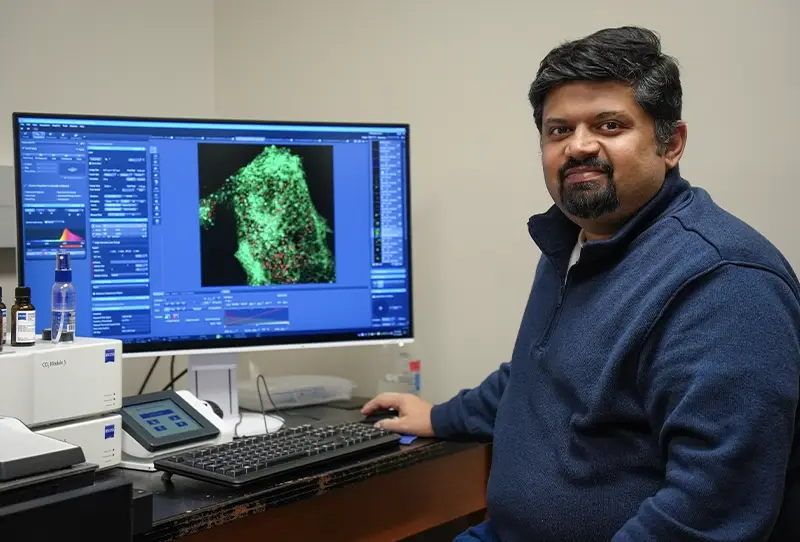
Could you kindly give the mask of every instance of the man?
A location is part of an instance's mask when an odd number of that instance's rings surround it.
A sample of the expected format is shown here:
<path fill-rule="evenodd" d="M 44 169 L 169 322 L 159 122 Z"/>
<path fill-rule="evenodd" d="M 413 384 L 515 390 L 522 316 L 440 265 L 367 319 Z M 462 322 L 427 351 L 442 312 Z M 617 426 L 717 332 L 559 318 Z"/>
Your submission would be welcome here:
<path fill-rule="evenodd" d="M 800 286 L 789 264 L 767 240 L 716 205 L 705 191 L 690 186 L 677 169 L 688 135 L 681 117 L 682 91 L 676 61 L 662 53 L 658 36 L 644 29 L 627 27 L 605 30 L 555 48 L 542 61 L 529 95 L 540 136 L 544 177 L 555 206 L 528 221 L 530 233 L 542 253 L 511 360 L 474 389 L 462 391 L 450 401 L 434 406 L 412 395 L 382 394 L 363 407 L 366 414 L 379 407 L 398 409 L 399 417 L 382 422 L 387 429 L 426 436 L 492 438 L 494 445 L 487 499 L 490 520 L 462 535 L 458 540 L 543 541 L 693 541 L 800 540 L 800 530 L 793 515 L 800 511 L 800 443 L 796 436 L 800 358 Z"/>

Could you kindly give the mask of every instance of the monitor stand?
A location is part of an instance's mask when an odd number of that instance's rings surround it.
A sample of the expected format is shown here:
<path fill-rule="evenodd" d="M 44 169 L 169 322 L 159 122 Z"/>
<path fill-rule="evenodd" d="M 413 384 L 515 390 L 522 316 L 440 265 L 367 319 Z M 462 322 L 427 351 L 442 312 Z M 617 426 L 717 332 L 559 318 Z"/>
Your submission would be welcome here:
<path fill-rule="evenodd" d="M 188 371 L 189 389 L 197 397 L 203 400 L 214 402 L 222 411 L 224 420 L 238 419 L 239 412 L 238 397 L 237 370 L 239 355 L 235 353 L 228 353 L 224 354 L 197 354 L 188 356 Z"/>
<path fill-rule="evenodd" d="M 188 371 L 189 389 L 195 397 L 201 400 L 214 402 L 223 412 L 223 421 L 234 436 L 248 436 L 277 431 L 283 424 L 283 420 L 279 417 L 267 414 L 247 412 L 239 414 L 237 371 L 239 359 L 239 354 L 233 353 L 197 354 L 188 356 Z"/>

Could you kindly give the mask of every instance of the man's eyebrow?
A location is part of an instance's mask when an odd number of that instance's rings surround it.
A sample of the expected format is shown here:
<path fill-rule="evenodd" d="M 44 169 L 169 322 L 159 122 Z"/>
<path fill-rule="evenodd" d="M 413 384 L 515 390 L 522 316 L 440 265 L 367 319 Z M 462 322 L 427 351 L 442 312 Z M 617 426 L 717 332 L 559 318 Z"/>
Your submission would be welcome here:
<path fill-rule="evenodd" d="M 596 115 L 594 121 L 602 121 L 611 118 L 619 118 L 627 120 L 631 120 L 631 116 L 620 110 L 611 110 L 602 112 Z M 566 118 L 560 117 L 549 117 L 545 120 L 544 124 L 548 126 L 555 126 L 568 125 L 570 121 Z"/>
<path fill-rule="evenodd" d="M 604 120 L 609 118 L 622 117 L 620 118 L 630 119 L 629 115 L 622 111 L 606 111 L 598 114 L 595 118 L 597 120 Z"/>

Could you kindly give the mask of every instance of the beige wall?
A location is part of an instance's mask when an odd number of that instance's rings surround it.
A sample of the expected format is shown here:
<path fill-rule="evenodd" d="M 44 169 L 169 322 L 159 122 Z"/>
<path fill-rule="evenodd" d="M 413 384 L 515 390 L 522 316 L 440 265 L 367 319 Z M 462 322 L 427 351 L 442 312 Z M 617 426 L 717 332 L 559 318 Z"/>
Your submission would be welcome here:
<path fill-rule="evenodd" d="M 661 32 L 666 50 L 682 64 L 689 140 L 682 170 L 691 181 L 708 189 L 717 200 L 772 239 L 800 270 L 800 249 L 794 239 L 795 204 L 800 192 L 790 160 L 800 115 L 795 89 L 800 87 L 799 39 L 791 26 L 800 19 L 800 3 L 794 0 L 744 1 L 736 8 L 724 0 L 655 2 L 626 1 L 553 3 L 549 2 L 454 0 L 387 2 L 360 0 L 275 2 L 260 0 L 81 1 L 61 2 L 0 0 L 0 163 L 11 163 L 8 112 L 19 108 L 178 115 L 213 115 L 267 119 L 398 121 L 412 123 L 413 224 L 418 341 L 411 349 L 423 359 L 425 396 L 442 401 L 461 387 L 474 385 L 509 356 L 539 253 L 526 233 L 526 218 L 550 205 L 539 166 L 538 139 L 526 99 L 527 88 L 542 56 L 557 43 L 609 25 L 642 24 Z M 380 348 L 254 354 L 266 373 L 323 372 L 353 377 L 368 394 L 390 352 Z M 126 361 L 126 391 L 136 386 L 146 364 Z M 44 27 L 35 40 L 26 39 L 33 24 Z M 27 49 L 10 54 L 11 46 L 25 43 Z"/>
<path fill-rule="evenodd" d="M 15 272 L 16 268 L 15 261 L 15 250 L 8 248 L 0 248 L 0 287 L 3 293 L 3 299 L 7 306 L 10 306 L 13 302 L 14 289 L 17 284 Z"/>
<path fill-rule="evenodd" d="M 213 0 L 140 0 L 133 2 L 121 0 L 0 0 L 0 164 L 12 164 L 10 115 L 12 111 L 51 111 L 77 113 L 171 115 L 212 115 L 214 107 L 214 37 Z"/>
<path fill-rule="evenodd" d="M 665 49 L 679 58 L 683 68 L 689 140 L 682 171 L 689 179 L 709 189 L 717 199 L 773 239 L 800 270 L 800 249 L 794 240 L 795 205 L 800 193 L 790 161 L 800 114 L 796 94 L 800 81 L 797 59 L 800 42 L 792 26 L 800 17 L 797 0 L 731 3 L 723 1 L 623 2 L 547 2 L 455 0 L 388 2 L 361 1 L 272 3 L 257 0 L 216 3 L 216 110 L 219 115 L 295 119 L 407 121 L 412 124 L 413 224 L 418 340 L 415 350 L 423 360 L 425 396 L 443 401 L 461 387 L 474 385 L 510 355 L 538 253 L 526 231 L 526 218 L 550 205 L 540 172 L 537 135 L 526 99 L 527 88 L 543 55 L 557 43 L 610 25 L 635 24 L 650 26 L 662 34 Z"/>
<path fill-rule="evenodd" d="M 212 116 L 214 109 L 214 41 L 213 0 L 140 0 L 133 2 L 122 0 L 0 0 L 0 165 L 13 164 L 11 118 L 12 111 L 31 111 L 147 115 L 187 115 Z M 15 283 L 13 250 L 0 250 L 0 280 L 6 301 L 14 299 L 12 287 Z M 125 393 L 135 393 L 149 365 L 148 360 L 132 360 L 125 363 Z M 167 370 L 153 377 L 163 385 L 167 380 Z"/>

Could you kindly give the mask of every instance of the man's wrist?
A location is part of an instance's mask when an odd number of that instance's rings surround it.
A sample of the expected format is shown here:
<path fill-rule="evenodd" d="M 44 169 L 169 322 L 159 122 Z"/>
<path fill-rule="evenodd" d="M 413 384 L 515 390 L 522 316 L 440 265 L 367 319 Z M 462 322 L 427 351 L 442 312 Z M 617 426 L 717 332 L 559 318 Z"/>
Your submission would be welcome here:
<path fill-rule="evenodd" d="M 452 407 L 449 402 L 444 402 L 446 403 L 437 404 L 432 407 L 430 414 L 430 421 L 432 430 L 435 437 L 445 438 L 451 435 L 455 432 L 453 425 L 452 415 L 451 411 Z"/>

